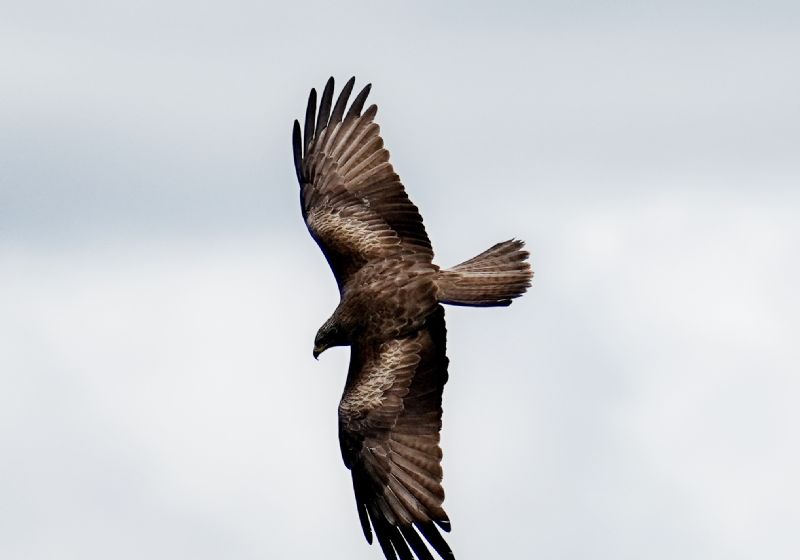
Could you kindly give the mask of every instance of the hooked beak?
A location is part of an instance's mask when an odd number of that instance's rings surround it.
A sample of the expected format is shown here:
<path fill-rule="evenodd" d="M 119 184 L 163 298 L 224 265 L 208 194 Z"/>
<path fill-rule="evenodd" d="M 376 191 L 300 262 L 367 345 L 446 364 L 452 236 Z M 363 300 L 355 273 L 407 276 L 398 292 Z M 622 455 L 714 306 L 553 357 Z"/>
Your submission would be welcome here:
<path fill-rule="evenodd" d="M 315 346 L 313 350 L 313 356 L 317 361 L 319 357 L 319 355 L 327 348 L 323 347 Z"/>

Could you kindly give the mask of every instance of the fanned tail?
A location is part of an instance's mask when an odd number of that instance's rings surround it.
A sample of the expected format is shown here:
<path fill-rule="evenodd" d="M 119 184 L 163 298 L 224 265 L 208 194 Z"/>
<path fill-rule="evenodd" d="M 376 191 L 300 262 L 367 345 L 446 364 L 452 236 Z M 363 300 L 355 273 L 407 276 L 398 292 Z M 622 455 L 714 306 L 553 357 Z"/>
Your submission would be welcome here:
<path fill-rule="evenodd" d="M 437 279 L 439 301 L 445 304 L 483 307 L 490 306 L 508 306 L 514 298 L 521 296 L 530 287 L 533 274 L 528 259 L 529 253 L 522 249 L 525 242 L 513 239 L 495 245 L 477 256 L 449 269 L 441 271 Z"/>

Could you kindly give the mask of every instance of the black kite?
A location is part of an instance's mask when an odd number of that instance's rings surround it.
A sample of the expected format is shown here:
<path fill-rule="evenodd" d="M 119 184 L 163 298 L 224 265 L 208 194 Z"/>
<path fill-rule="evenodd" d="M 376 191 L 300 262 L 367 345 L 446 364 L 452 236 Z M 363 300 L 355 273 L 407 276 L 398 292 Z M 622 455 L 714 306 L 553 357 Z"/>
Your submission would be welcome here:
<path fill-rule="evenodd" d="M 303 131 L 298 121 L 294 122 L 293 149 L 303 217 L 311 234 L 324 254 L 336 278 L 342 300 L 315 336 L 314 357 L 333 346 L 351 345 L 351 361 L 339 410 L 339 437 L 344 462 L 351 471 L 358 512 L 364 534 L 371 544 L 373 530 L 387 559 L 433 559 L 423 539 L 444 559 L 455 558 L 438 530 L 450 531 L 450 521 L 442 507 L 443 499 L 440 439 L 442 389 L 447 380 L 446 331 L 442 303 L 472 306 L 505 306 L 525 292 L 533 275 L 520 240 L 501 242 L 476 257 L 447 270 L 432 263 L 433 251 L 417 208 L 409 199 L 391 164 L 374 118 L 378 109 L 374 104 L 361 113 L 371 85 L 367 85 L 347 108 L 355 79 L 349 80 L 333 104 L 333 78 L 325 84 L 318 111 L 316 90 L 310 92 Z"/>

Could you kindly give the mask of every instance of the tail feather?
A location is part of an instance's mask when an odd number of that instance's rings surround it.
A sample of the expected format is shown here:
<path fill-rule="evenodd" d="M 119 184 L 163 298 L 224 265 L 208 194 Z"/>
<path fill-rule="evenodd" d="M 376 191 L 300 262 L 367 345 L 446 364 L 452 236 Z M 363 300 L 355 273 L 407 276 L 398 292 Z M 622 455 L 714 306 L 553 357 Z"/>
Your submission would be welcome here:
<path fill-rule="evenodd" d="M 440 271 L 437 281 L 438 289 L 438 298 L 440 302 L 455 305 L 478 306 L 508 306 L 513 299 L 522 295 L 530 287 L 533 273 L 528 262 L 529 253 L 522 249 L 525 242 L 513 239 L 495 245 L 477 256 L 449 269 Z"/>

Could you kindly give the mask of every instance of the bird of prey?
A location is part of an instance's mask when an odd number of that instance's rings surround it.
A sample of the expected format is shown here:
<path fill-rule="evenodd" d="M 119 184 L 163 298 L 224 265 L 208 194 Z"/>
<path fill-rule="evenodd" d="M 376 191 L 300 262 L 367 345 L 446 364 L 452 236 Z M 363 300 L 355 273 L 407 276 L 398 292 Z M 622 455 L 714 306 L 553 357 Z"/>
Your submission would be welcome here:
<path fill-rule="evenodd" d="M 507 306 L 529 288 L 532 273 L 522 241 L 514 240 L 499 243 L 475 257 L 447 270 L 433 264 L 433 251 L 417 207 L 410 201 L 391 163 L 375 119 L 377 108 L 374 104 L 363 110 L 371 85 L 365 86 L 348 107 L 355 80 L 351 77 L 333 103 L 334 79 L 328 79 L 317 110 L 317 91 L 310 91 L 304 125 L 294 121 L 293 150 L 302 214 L 310 234 L 322 250 L 338 283 L 341 301 L 316 334 L 313 352 L 315 358 L 332 346 L 351 346 L 351 358 L 343 394 L 338 408 L 340 449 L 346 466 L 351 472 L 358 514 L 366 540 L 372 544 L 373 531 L 387 560 L 434 560 L 428 545 L 444 559 L 455 558 L 438 529 L 450 532 L 450 521 L 442 506 L 443 499 L 440 438 L 442 389 L 449 377 L 443 304 L 471 306 Z"/>

